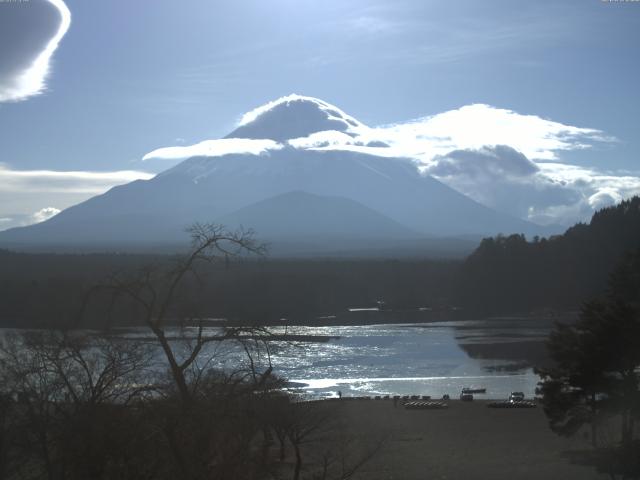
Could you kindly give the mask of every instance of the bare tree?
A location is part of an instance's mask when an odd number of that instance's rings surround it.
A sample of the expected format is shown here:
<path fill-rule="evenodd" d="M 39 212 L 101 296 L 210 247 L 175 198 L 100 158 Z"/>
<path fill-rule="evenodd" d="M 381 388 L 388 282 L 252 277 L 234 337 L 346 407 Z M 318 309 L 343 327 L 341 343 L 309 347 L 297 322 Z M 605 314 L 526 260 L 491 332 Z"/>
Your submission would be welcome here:
<path fill-rule="evenodd" d="M 250 230 L 229 231 L 217 224 L 197 224 L 189 229 L 192 240 L 191 248 L 185 256 L 174 258 L 171 264 L 148 266 L 133 274 L 116 274 L 90 291 L 83 306 L 83 314 L 93 297 L 106 294 L 109 298 L 109 321 L 124 308 L 134 308 L 138 321 L 149 329 L 166 363 L 170 381 L 169 395 L 149 403 L 146 408 L 156 428 L 151 441 L 162 445 L 174 460 L 167 476 L 186 478 L 254 478 L 256 459 L 262 457 L 252 449 L 264 431 L 259 394 L 274 387 L 268 342 L 264 341 L 266 329 L 258 326 L 227 326 L 223 328 L 207 328 L 205 319 L 198 310 L 198 299 L 184 310 L 185 299 L 204 286 L 203 267 L 221 261 L 228 263 L 229 259 L 243 254 L 264 255 L 265 247 L 255 241 Z M 173 390 L 177 394 L 178 402 L 173 402 Z M 229 360 L 236 363 L 229 368 Z"/>
<path fill-rule="evenodd" d="M 113 435 L 104 434 L 114 430 L 128 404 L 145 393 L 141 378 L 148 377 L 148 351 L 143 346 L 125 345 L 115 339 L 68 332 L 44 331 L 3 336 L 0 346 L 0 371 L 3 393 L 12 414 L 12 443 L 5 448 L 5 464 L 12 463 L 13 477 L 60 479 L 86 477 L 96 478 L 95 472 L 105 467 L 123 439 L 111 441 Z"/>
<path fill-rule="evenodd" d="M 185 283 L 190 279 L 202 284 L 199 268 L 200 264 L 208 264 L 218 261 L 226 261 L 230 258 L 245 254 L 264 255 L 265 246 L 256 242 L 252 230 L 230 231 L 220 225 L 208 223 L 204 224 L 197 223 L 188 229 L 192 240 L 190 252 L 184 258 L 178 258 L 171 268 L 147 267 L 134 276 L 114 275 L 106 282 L 93 288 L 89 294 L 106 290 L 112 294 L 111 307 L 124 297 L 140 310 L 139 319 L 153 334 L 167 361 L 169 370 L 182 402 L 186 405 L 191 402 L 193 395 L 188 377 L 189 369 L 194 365 L 203 349 L 208 343 L 240 338 L 243 334 L 255 334 L 256 328 L 237 327 L 225 328 L 220 335 L 206 334 L 203 319 L 196 316 L 180 316 L 176 319 L 176 308 Z M 166 331 L 172 320 L 178 320 L 173 324 L 184 326 L 186 319 L 196 326 L 196 332 L 189 337 L 188 354 L 178 356 Z"/>

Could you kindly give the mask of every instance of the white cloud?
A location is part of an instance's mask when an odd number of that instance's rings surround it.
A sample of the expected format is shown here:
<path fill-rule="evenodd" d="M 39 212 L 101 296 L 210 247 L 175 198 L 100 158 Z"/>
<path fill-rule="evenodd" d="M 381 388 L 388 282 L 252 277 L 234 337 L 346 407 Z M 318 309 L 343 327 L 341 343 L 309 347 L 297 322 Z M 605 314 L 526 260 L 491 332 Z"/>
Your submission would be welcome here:
<path fill-rule="evenodd" d="M 604 174 L 597 170 L 564 163 L 561 159 L 563 152 L 589 149 L 599 143 L 612 143 L 618 140 L 597 129 L 571 126 L 532 115 L 523 115 L 513 111 L 482 104 L 474 104 L 424 118 L 362 131 L 361 135 L 350 142 L 328 145 L 327 149 L 357 150 L 388 157 L 399 156 L 413 158 L 424 173 L 432 175 L 453 188 L 487 206 L 542 224 L 558 223 L 566 225 L 589 219 L 594 210 L 640 193 L 640 178 L 632 175 Z M 384 142 L 390 148 L 360 147 L 376 141 Z"/>
<path fill-rule="evenodd" d="M 594 209 L 600 209 L 618 203 L 623 199 L 619 191 L 614 188 L 607 187 L 603 187 L 595 193 L 588 198 L 588 202 L 590 207 Z M 640 189 L 637 190 L 640 192 Z"/>
<path fill-rule="evenodd" d="M 71 22 L 71 15 L 70 11 L 63 0 L 47 0 L 50 4 L 54 6 L 58 13 L 60 18 L 57 30 L 53 37 L 48 41 L 43 50 L 37 53 L 34 58 L 30 59 L 26 66 L 17 70 L 13 70 L 6 75 L 2 77 L 0 84 L 0 102 L 7 101 L 19 101 L 41 93 L 45 90 L 46 86 L 45 82 L 50 70 L 50 61 L 60 42 L 68 30 Z M 11 44 L 7 45 L 3 45 L 3 48 L 9 48 Z M 14 42 L 15 45 L 20 42 Z"/>
<path fill-rule="evenodd" d="M 11 228 L 27 226 L 45 221 L 60 213 L 60 209 L 53 207 L 44 207 L 33 213 L 23 214 L 15 214 L 10 217 L 4 217 L 0 218 L 0 231 L 6 230 Z"/>
<path fill-rule="evenodd" d="M 387 157 L 410 157 L 427 168 L 437 159 L 456 151 L 469 150 L 481 150 L 488 146 L 508 145 L 534 163 L 540 162 L 557 161 L 563 151 L 591 149 L 595 143 L 616 142 L 614 138 L 597 129 L 577 127 L 556 122 L 533 115 L 523 115 L 508 109 L 502 109 L 483 104 L 473 104 L 434 115 L 399 123 L 370 128 L 363 125 L 352 130 L 352 135 L 333 136 L 329 139 L 325 139 L 326 132 L 317 133 L 303 139 L 296 139 L 297 145 L 308 148 L 355 150 Z M 318 139 L 328 140 L 321 145 Z"/>
<path fill-rule="evenodd" d="M 474 179 L 481 177 L 486 177 L 491 180 L 506 178 L 519 178 L 531 176 L 539 171 L 537 164 L 510 146 L 504 145 L 498 145 L 493 147 L 485 146 L 477 150 L 455 150 L 442 157 L 436 157 L 426 170 L 429 174 L 441 177 L 470 177 Z"/>
<path fill-rule="evenodd" d="M 147 154 L 144 158 L 184 159 L 194 156 L 218 156 L 232 153 L 258 155 L 287 145 L 302 150 L 356 151 L 389 158 L 412 158 L 420 170 L 485 205 L 542 224 L 568 224 L 588 219 L 594 210 L 640 193 L 640 178 L 631 174 L 603 173 L 596 169 L 562 163 L 563 152 L 589 149 L 600 143 L 616 143 L 616 139 L 595 128 L 578 127 L 483 104 L 474 104 L 426 117 L 401 123 L 370 128 L 330 104 L 316 98 L 291 95 L 271 102 L 244 115 L 239 124 L 240 129 L 250 126 L 254 138 L 278 134 L 282 143 L 266 139 L 236 139 L 210 140 L 188 147 L 167 147 Z M 307 136 L 293 138 L 285 132 L 273 130 L 271 122 L 281 127 L 292 122 L 306 122 Z M 306 109 L 283 109 L 292 102 L 306 102 Z M 268 125 L 262 125 L 268 114 Z M 310 117 L 299 118 L 303 112 Z M 335 129 L 335 124 L 346 128 Z"/>
<path fill-rule="evenodd" d="M 261 155 L 271 150 L 277 150 L 282 148 L 282 145 L 275 141 L 267 139 L 260 139 L 228 138 L 230 139 L 208 140 L 189 146 L 179 146 L 160 148 L 153 151 L 147 154 L 143 157 L 143 161 L 154 159 L 179 160 L 199 156 L 207 156 L 211 157 L 235 154 Z"/>
<path fill-rule="evenodd" d="M 35 170 L 13 170 L 8 165 L 0 163 L 0 230 L 27 225 L 45 220 L 60 210 L 82 202 L 96 195 L 104 193 L 112 187 L 140 179 L 151 179 L 153 175 L 145 172 L 133 171 L 99 172 Z M 49 205 L 45 209 L 42 205 Z"/>
<path fill-rule="evenodd" d="M 508 145 L 522 153 L 531 160 L 556 160 L 560 151 L 590 148 L 594 142 L 607 142 L 615 140 L 605 135 L 602 131 L 591 128 L 582 128 L 563 124 L 532 115 L 523 115 L 507 109 L 502 109 L 483 104 L 472 104 L 458 109 L 419 119 L 373 129 L 369 134 L 395 147 L 399 153 L 416 158 L 427 164 L 436 156 L 446 154 L 453 150 L 480 149 L 488 145 Z"/>
<path fill-rule="evenodd" d="M 453 188 L 485 205 L 521 218 L 533 220 L 531 207 L 544 208 L 555 205 L 573 203 L 581 199 L 576 191 L 544 175 L 538 165 L 516 150 L 508 146 L 500 145 L 496 146 L 486 146 L 477 150 L 455 150 L 443 156 L 438 156 L 427 166 L 423 167 L 424 173 L 432 175 Z M 552 221 L 543 221 L 540 223 L 555 223 Z"/>
<path fill-rule="evenodd" d="M 540 168 L 543 175 L 567 189 L 579 193 L 579 199 L 572 203 L 558 205 L 553 208 L 539 208 L 534 206 L 531 218 L 535 220 L 537 216 L 558 218 L 561 223 L 569 224 L 577 220 L 582 221 L 587 220 L 595 210 L 614 204 L 624 199 L 640 194 L 640 177 L 631 175 L 617 175 L 609 173 L 604 173 L 592 168 L 587 168 L 573 165 L 556 163 L 540 163 Z"/>
<path fill-rule="evenodd" d="M 569 225 L 578 221 L 587 221 L 595 210 L 614 204 L 625 198 L 640 194 L 640 178 L 636 176 L 603 174 L 594 169 L 555 162 L 533 162 L 509 146 L 497 146 L 471 150 L 457 150 L 436 159 L 428 166 L 424 167 L 424 171 L 479 202 L 496 209 L 542 224 L 556 224 Z"/>
<path fill-rule="evenodd" d="M 398 156 L 414 158 L 426 166 L 430 165 L 436 157 L 446 155 L 455 150 L 479 150 L 486 146 L 507 145 L 534 161 L 556 161 L 562 151 L 587 149 L 599 142 L 611 142 L 616 140 L 598 129 L 577 127 L 556 122 L 533 115 L 523 115 L 508 109 L 502 109 L 483 104 L 473 104 L 431 116 L 394 124 L 371 128 L 364 125 L 338 108 L 319 99 L 294 94 L 272 101 L 249 112 L 242 116 L 238 126 L 244 127 L 259 120 L 268 112 L 280 112 L 281 106 L 301 102 L 312 104 L 329 119 L 344 123 L 346 131 L 326 130 L 312 133 L 306 137 L 294 138 L 288 142 L 296 148 L 314 148 L 359 150 L 386 156 Z M 161 148 L 147 154 L 142 158 L 182 159 L 197 155 L 218 156 L 233 153 L 244 153 L 256 155 L 280 146 L 273 141 L 230 138 L 219 140 L 209 140 L 187 147 L 180 146 Z M 318 128 L 332 124 L 319 122 Z"/>
<path fill-rule="evenodd" d="M 132 171 L 99 172 L 73 171 L 29 170 L 13 170 L 4 164 L 0 164 L 0 193 L 23 193 L 27 192 L 36 193 L 72 193 L 97 194 L 103 193 L 111 187 L 140 179 L 151 179 L 154 175 L 146 172 Z"/>
<path fill-rule="evenodd" d="M 31 217 L 32 223 L 39 223 L 47 220 L 58 214 L 61 210 L 54 207 L 46 207 L 34 213 Z"/>
<path fill-rule="evenodd" d="M 326 148 L 329 147 L 353 145 L 357 144 L 353 137 L 342 132 L 332 130 L 327 131 L 317 132 L 308 136 L 289 140 L 287 143 L 295 148 L 304 149 Z"/>

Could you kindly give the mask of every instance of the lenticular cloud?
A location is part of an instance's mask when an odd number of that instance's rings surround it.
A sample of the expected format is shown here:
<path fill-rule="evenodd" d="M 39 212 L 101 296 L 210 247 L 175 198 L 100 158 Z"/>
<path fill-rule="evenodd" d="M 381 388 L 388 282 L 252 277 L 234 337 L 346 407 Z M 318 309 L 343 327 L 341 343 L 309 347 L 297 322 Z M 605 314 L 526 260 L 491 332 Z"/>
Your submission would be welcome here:
<path fill-rule="evenodd" d="M 291 95 L 268 103 L 249 112 L 242 117 L 236 129 L 223 139 L 203 141 L 195 145 L 160 148 L 144 156 L 144 160 L 155 159 L 180 160 L 196 156 L 217 157 L 234 154 L 257 157 L 283 148 L 304 151 L 358 152 L 379 157 L 411 159 L 423 174 L 432 176 L 458 191 L 491 208 L 542 224 L 560 223 L 565 224 L 587 219 L 595 209 L 640 192 L 640 178 L 628 175 L 607 174 L 563 162 L 563 152 L 588 149 L 598 144 L 616 142 L 614 138 L 597 129 L 574 126 L 483 104 L 473 104 L 434 115 L 396 124 L 368 127 L 337 107 L 316 98 Z"/>
<path fill-rule="evenodd" d="M 191 146 L 179 146 L 160 148 L 148 153 L 143 157 L 143 161 L 154 159 L 160 159 L 177 160 L 200 156 L 213 157 L 236 154 L 256 155 L 260 155 L 271 150 L 276 150 L 282 148 L 282 145 L 273 140 L 267 139 L 260 139 L 228 138 L 227 139 L 211 140 L 207 140 Z"/>
<path fill-rule="evenodd" d="M 614 140 L 597 129 L 576 127 L 545 119 L 532 115 L 523 115 L 507 109 L 502 109 L 483 104 L 473 104 L 457 109 L 410 121 L 381 127 L 374 129 L 375 136 L 409 155 L 413 156 L 428 164 L 436 155 L 444 155 L 454 150 L 480 149 L 488 145 L 508 145 L 533 160 L 557 160 L 560 152 L 588 148 L 595 142 L 606 142 Z"/>
<path fill-rule="evenodd" d="M 49 0 L 40 2 L 36 1 L 30 6 L 31 18 L 16 17 L 15 21 L 21 20 L 34 23 L 15 30 L 19 33 L 20 38 L 13 38 L 5 42 L 0 34 L 0 40 L 3 40 L 3 47 L 9 50 L 6 54 L 7 58 L 0 67 L 0 102 L 19 101 L 41 93 L 46 89 L 46 79 L 50 72 L 51 59 L 60 42 L 68 30 L 71 22 L 71 13 L 63 0 Z M 52 23 L 56 26 L 51 37 L 38 50 L 34 50 L 35 45 L 40 45 L 40 39 L 35 37 L 40 34 L 39 30 Z M 3 15 L 11 16 L 10 5 L 4 9 Z M 8 17 L 4 21 L 10 22 L 14 20 Z M 19 9 L 21 5 L 17 4 L 12 8 Z M 52 12 L 48 6 L 52 6 L 56 9 Z"/>

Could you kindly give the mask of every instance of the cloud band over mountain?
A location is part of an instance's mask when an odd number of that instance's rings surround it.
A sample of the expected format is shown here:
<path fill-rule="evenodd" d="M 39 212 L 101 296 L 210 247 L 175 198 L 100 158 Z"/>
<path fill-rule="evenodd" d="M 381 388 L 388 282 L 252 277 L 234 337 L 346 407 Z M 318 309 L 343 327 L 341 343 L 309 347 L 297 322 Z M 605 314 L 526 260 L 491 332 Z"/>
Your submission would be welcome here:
<path fill-rule="evenodd" d="M 471 105 L 424 118 L 391 125 L 368 127 L 336 107 L 317 99 L 293 95 L 269 103 L 244 115 L 236 130 L 223 139 L 206 140 L 190 146 L 175 146 L 159 148 L 143 156 L 145 164 L 158 159 L 165 165 L 193 157 L 216 157 L 238 155 L 261 162 L 260 157 L 285 149 L 302 152 L 307 151 L 355 152 L 386 158 L 410 158 L 423 174 L 432 176 L 474 200 L 493 209 L 543 225 L 559 224 L 566 225 L 589 218 L 594 210 L 640 193 L 640 179 L 633 174 L 608 172 L 563 162 L 563 152 L 584 150 L 607 144 L 615 145 L 616 139 L 597 129 L 571 126 L 534 116 L 480 104 Z M 16 170 L 0 163 L 0 198 L 4 206 L 0 210 L 0 230 L 33 222 L 40 218 L 36 213 L 45 208 L 62 209 L 106 191 L 111 187 L 139 179 L 150 179 L 154 174 L 140 171 L 94 172 L 65 172 L 46 170 Z"/>
<path fill-rule="evenodd" d="M 390 158 L 410 158 L 417 162 L 424 174 L 432 175 L 458 191 L 491 208 L 542 224 L 568 224 L 588 218 L 594 210 L 640 192 L 640 178 L 626 174 L 618 175 L 563 162 L 563 152 L 585 150 L 604 144 L 614 144 L 617 140 L 598 129 L 578 127 L 483 104 L 473 104 L 439 114 L 405 122 L 370 128 L 324 101 L 292 94 L 267 104 L 244 115 L 237 130 L 245 137 L 247 125 L 252 122 L 251 138 L 233 138 L 205 141 L 195 145 L 162 148 L 145 155 L 144 160 L 155 159 L 181 160 L 193 156 L 220 156 L 232 154 L 262 154 L 285 145 L 302 150 L 354 151 Z M 318 118 L 313 125 L 300 131 L 300 125 L 282 125 L 275 116 L 287 109 L 287 118 L 297 118 L 291 111 L 301 99 L 317 104 L 317 111 L 326 112 L 324 123 Z M 278 131 L 254 130 L 264 116 L 270 116 L 268 124 L 277 126 L 285 131 L 304 132 L 306 136 L 287 136 Z"/>

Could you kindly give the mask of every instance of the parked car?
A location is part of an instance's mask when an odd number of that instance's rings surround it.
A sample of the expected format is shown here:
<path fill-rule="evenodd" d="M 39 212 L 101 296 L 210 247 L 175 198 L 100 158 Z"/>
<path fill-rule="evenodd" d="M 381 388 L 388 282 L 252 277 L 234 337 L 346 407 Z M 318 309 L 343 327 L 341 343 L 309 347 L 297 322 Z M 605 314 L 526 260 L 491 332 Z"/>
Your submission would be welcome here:
<path fill-rule="evenodd" d="M 509 402 L 519 402 L 524 401 L 525 397 L 524 393 L 522 392 L 511 392 L 510 396 L 509 397 Z"/>

